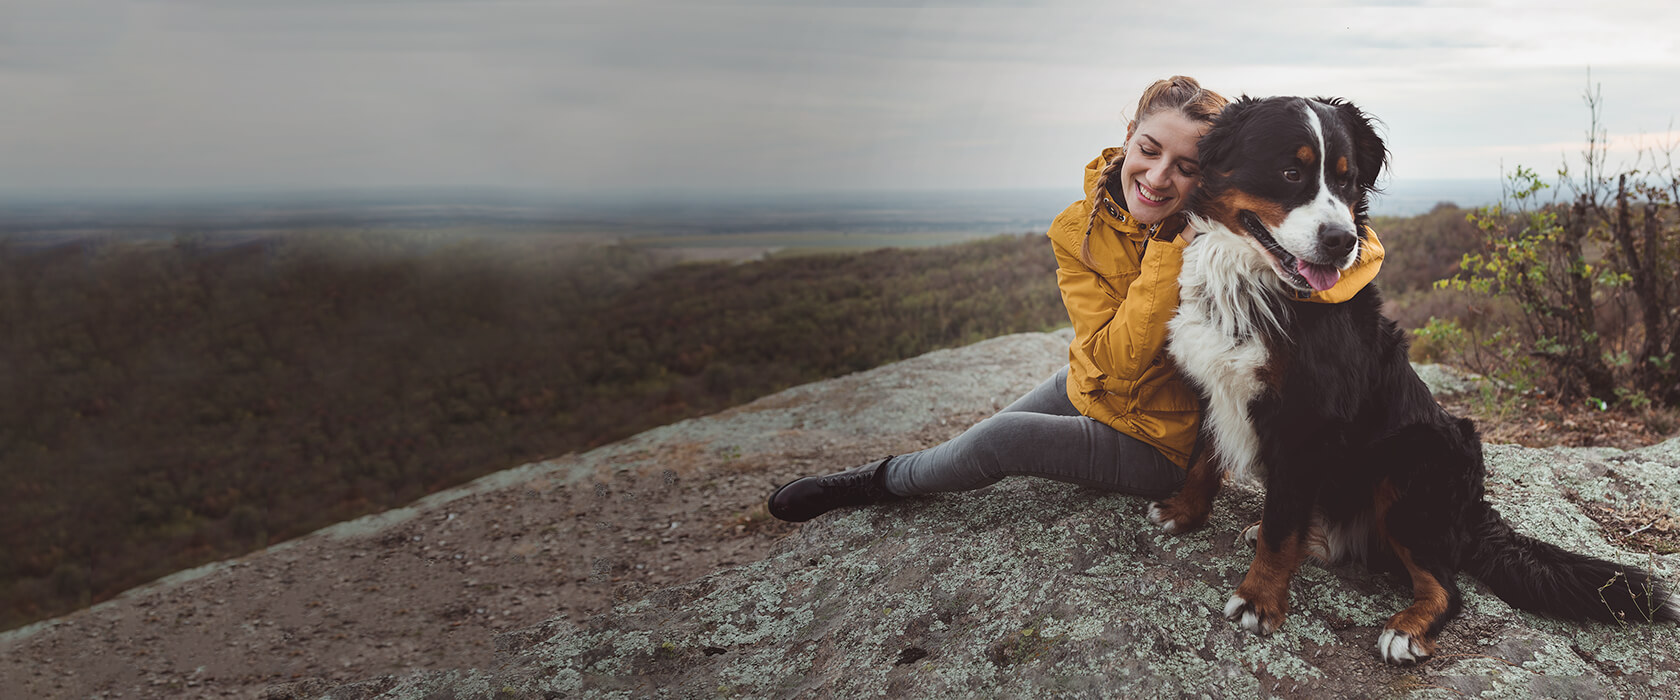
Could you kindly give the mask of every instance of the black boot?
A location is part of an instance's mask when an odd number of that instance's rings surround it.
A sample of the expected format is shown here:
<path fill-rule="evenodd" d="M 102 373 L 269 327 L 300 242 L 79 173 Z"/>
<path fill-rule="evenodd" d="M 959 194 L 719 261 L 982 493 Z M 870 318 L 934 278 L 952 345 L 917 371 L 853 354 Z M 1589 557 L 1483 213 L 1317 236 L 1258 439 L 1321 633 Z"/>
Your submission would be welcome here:
<path fill-rule="evenodd" d="M 818 477 L 806 477 L 788 483 L 779 488 L 768 500 L 768 509 L 771 515 L 785 521 L 800 522 L 809 520 L 836 508 L 874 504 L 900 500 L 904 497 L 892 494 L 885 486 L 885 466 L 890 457 L 842 472 Z"/>

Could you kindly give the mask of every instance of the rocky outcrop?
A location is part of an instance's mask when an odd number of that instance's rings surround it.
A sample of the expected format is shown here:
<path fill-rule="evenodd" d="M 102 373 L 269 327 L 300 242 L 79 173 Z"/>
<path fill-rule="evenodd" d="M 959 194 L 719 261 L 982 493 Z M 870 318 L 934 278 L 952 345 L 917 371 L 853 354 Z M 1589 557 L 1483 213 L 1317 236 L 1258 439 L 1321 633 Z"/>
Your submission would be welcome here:
<path fill-rule="evenodd" d="M 832 514 L 795 528 L 764 522 L 752 511 L 779 482 L 941 442 L 1020 395 L 1065 362 L 1066 331 L 1004 337 L 782 392 L 718 414 L 665 426 L 595 450 L 509 470 L 389 513 L 353 521 L 232 561 L 180 574 L 69 616 L 0 634 L 0 697 L 193 697 L 340 698 L 950 696 L 1013 697 L 1667 696 L 1680 679 L 1680 636 L 1674 627 L 1574 625 L 1517 613 L 1466 578 L 1466 611 L 1440 638 L 1440 656 L 1421 667 L 1398 670 L 1379 661 L 1373 647 L 1383 621 L 1408 602 L 1404 586 L 1354 568 L 1305 567 L 1294 583 L 1291 616 L 1282 631 L 1263 639 L 1238 630 L 1219 613 L 1251 557 L 1235 535 L 1260 512 L 1257 492 L 1227 488 L 1207 529 L 1174 538 L 1147 524 L 1144 501 L 1043 480 L 1011 478 L 985 489 Z M 1680 554 L 1641 552 L 1653 529 L 1625 537 L 1680 500 L 1679 439 L 1639 450 L 1489 448 L 1491 496 L 1519 530 L 1577 550 L 1650 567 L 1671 581 L 1680 577 Z"/>
<path fill-rule="evenodd" d="M 1065 362 L 1066 335 L 1021 333 L 785 391 L 711 416 L 664 426 L 597 449 L 509 469 L 394 510 L 327 528 L 245 556 L 172 575 L 90 608 L 0 634 L 0 698 L 132 698 L 308 697 L 360 679 L 408 675 L 429 669 L 494 668 L 499 662 L 495 637 L 557 618 L 586 619 L 644 591 L 690 582 L 711 572 L 762 559 L 796 526 L 765 518 L 764 498 L 777 484 L 801 475 L 838 470 L 871 459 L 937 444 L 1025 392 Z"/>
<path fill-rule="evenodd" d="M 558 619 L 497 637 L 498 666 L 368 680 L 326 692 L 332 698 L 960 696 L 1009 697 L 1645 697 L 1670 694 L 1680 678 L 1680 637 L 1674 626 L 1572 624 L 1517 612 L 1465 577 L 1465 613 L 1440 636 L 1440 656 L 1417 668 L 1395 668 L 1379 661 L 1374 645 L 1385 619 L 1409 603 L 1407 587 L 1357 568 L 1306 566 L 1293 582 L 1291 616 L 1282 630 L 1266 638 L 1240 631 L 1219 612 L 1252 557 L 1236 533 L 1259 515 L 1260 494 L 1240 485 L 1224 491 L 1208 528 L 1174 538 L 1147 523 L 1145 501 L 1049 481 L 1008 479 L 986 489 L 829 514 L 786 537 L 764 559 L 714 572 L 689 583 L 628 595 L 609 612 L 578 621 Z M 1619 546 L 1628 533 L 1601 525 L 1628 514 L 1660 512 L 1680 501 L 1680 438 L 1641 450 L 1488 448 L 1490 497 L 1519 530 L 1581 552 L 1646 566 L 1672 582 L 1680 570 L 1680 557 Z M 879 431 L 902 426 L 867 403 L 914 401 L 962 379 L 963 373 L 909 377 L 916 360 L 846 379 L 895 389 L 857 404 Z M 839 396 L 840 382 L 800 388 L 748 407 L 748 411 L 794 411 L 810 402 L 861 401 L 854 389 Z M 730 439 L 751 445 L 753 435 L 737 434 Z"/>

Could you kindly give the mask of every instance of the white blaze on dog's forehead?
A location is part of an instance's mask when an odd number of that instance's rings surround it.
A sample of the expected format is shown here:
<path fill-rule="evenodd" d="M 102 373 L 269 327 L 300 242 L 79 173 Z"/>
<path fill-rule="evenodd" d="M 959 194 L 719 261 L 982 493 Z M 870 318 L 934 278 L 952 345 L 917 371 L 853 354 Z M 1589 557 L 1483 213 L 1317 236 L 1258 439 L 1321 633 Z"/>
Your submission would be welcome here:
<path fill-rule="evenodd" d="M 1317 113 L 1316 108 L 1312 102 L 1308 101 L 1303 103 L 1308 118 L 1307 122 L 1317 142 L 1318 147 L 1317 151 L 1321 156 L 1319 160 L 1322 162 L 1327 156 L 1327 151 L 1325 145 L 1322 123 Z"/>
<path fill-rule="evenodd" d="M 1272 234 L 1277 243 L 1295 257 L 1317 264 L 1326 264 L 1345 269 L 1357 258 L 1358 246 L 1343 260 L 1331 260 L 1321 253 L 1318 239 L 1321 228 L 1328 224 L 1340 224 L 1342 228 L 1353 229 L 1353 219 L 1350 207 L 1331 191 L 1330 184 L 1330 160 L 1327 153 L 1323 122 L 1318 112 L 1318 105 L 1310 101 L 1302 101 L 1307 123 L 1321 156 L 1318 160 L 1319 174 L 1316 191 L 1312 201 L 1288 212 L 1283 221 Z"/>
<path fill-rule="evenodd" d="M 1333 196 L 1328 186 L 1330 173 L 1330 166 L 1327 146 L 1324 133 L 1323 123 L 1318 113 L 1318 105 L 1313 102 L 1306 102 L 1306 109 L 1309 125 L 1317 142 L 1317 152 L 1321 155 L 1318 161 L 1319 169 L 1318 192 L 1312 206 L 1317 206 L 1324 203 L 1337 203 L 1337 198 Z"/>

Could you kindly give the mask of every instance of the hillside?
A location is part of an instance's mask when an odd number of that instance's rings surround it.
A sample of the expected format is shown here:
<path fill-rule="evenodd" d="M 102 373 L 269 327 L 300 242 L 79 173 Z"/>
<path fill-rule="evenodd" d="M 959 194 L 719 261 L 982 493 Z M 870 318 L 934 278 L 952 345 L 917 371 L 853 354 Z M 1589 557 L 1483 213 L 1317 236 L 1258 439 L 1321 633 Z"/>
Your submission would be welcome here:
<path fill-rule="evenodd" d="M 47 247 L 0 240 L 0 322 L 10 333 L 0 356 L 0 510 L 0 630 L 68 612 L 171 572 L 239 554 L 357 516 L 383 510 L 513 465 L 610 443 L 654 426 L 719 410 L 785 388 L 1011 332 L 1048 330 L 1066 322 L 1054 284 L 1054 260 L 1042 236 L 1004 236 L 941 248 L 780 257 L 753 263 L 678 263 L 636 246 L 558 247 L 518 236 L 461 240 L 343 232 L 286 235 L 232 238 L 185 234 L 165 241 L 69 239 Z"/>

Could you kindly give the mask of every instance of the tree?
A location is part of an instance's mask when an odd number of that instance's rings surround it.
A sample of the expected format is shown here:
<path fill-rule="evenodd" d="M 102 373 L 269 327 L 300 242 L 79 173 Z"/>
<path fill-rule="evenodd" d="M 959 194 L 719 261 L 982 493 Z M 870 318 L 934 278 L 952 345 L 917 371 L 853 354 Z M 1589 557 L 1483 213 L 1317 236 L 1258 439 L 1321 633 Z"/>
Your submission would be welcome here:
<path fill-rule="evenodd" d="M 1520 166 L 1509 175 L 1505 201 L 1468 215 L 1483 237 L 1483 250 L 1463 256 L 1460 275 L 1438 284 L 1492 296 L 1506 295 L 1521 312 L 1510 332 L 1489 334 L 1468 351 L 1497 376 L 1520 386 L 1544 386 L 1564 400 L 1588 400 L 1602 406 L 1615 399 L 1637 407 L 1651 402 L 1680 407 L 1680 369 L 1674 360 L 1680 348 L 1680 170 L 1675 167 L 1676 143 L 1640 150 L 1633 164 L 1613 171 L 1608 166 L 1608 138 L 1602 121 L 1602 95 L 1595 86 L 1583 95 L 1591 118 L 1579 173 L 1560 167 L 1556 187 L 1547 184 L 1534 171 Z M 1541 204 L 1539 194 L 1551 188 L 1553 201 Z M 1442 333 L 1440 325 L 1424 333 Z"/>

